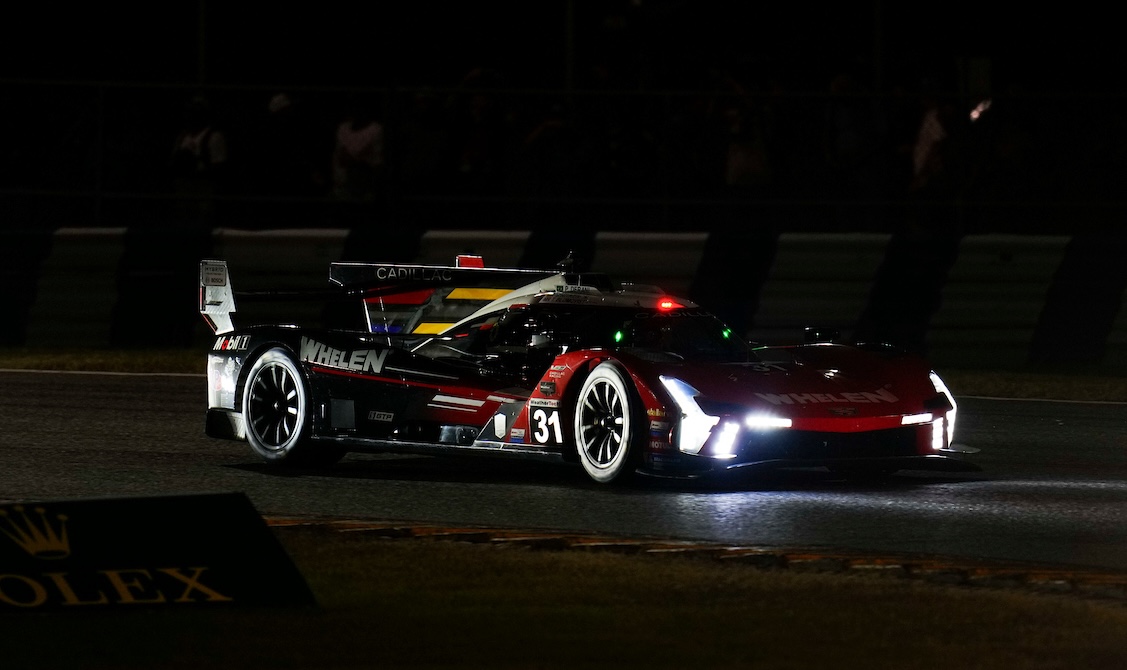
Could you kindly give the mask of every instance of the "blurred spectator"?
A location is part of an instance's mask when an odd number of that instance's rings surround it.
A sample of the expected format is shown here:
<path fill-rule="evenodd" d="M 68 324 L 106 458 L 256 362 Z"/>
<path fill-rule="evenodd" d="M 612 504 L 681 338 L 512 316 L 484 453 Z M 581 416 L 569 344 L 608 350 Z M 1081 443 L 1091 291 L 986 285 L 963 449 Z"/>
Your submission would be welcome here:
<path fill-rule="evenodd" d="M 656 195 L 657 180 L 660 167 L 660 150 L 657 139 L 636 109 L 638 101 L 631 99 L 632 109 L 608 108 L 599 126 L 591 129 L 593 141 L 591 175 L 594 195 L 615 197 Z"/>
<path fill-rule="evenodd" d="M 252 173 L 250 177 L 250 186 L 257 193 L 287 197 L 309 197 L 322 194 L 326 181 L 326 172 L 322 166 L 328 147 L 317 141 L 313 125 L 302 100 L 286 92 L 278 92 L 270 97 L 264 108 L 265 113 L 254 137 Z"/>
<path fill-rule="evenodd" d="M 439 97 L 428 88 L 411 93 L 406 112 L 400 115 L 401 120 L 395 132 L 396 142 L 395 155 L 399 157 L 400 175 L 403 190 L 413 195 L 441 192 L 445 190 L 442 180 L 443 164 L 448 138 L 446 122 Z"/>
<path fill-rule="evenodd" d="M 920 89 L 921 114 L 912 153 L 913 176 L 909 189 L 909 197 L 912 206 L 909 211 L 909 227 L 921 233 L 957 233 L 954 200 L 959 188 L 956 122 L 953 104 L 941 101 L 936 82 L 925 81 Z"/>
<path fill-rule="evenodd" d="M 519 149 L 519 168 L 514 171 L 514 180 L 519 195 L 562 196 L 576 194 L 578 171 L 578 156 L 584 143 L 582 138 L 578 136 L 571 120 L 559 101 L 551 101 L 544 106 L 544 110 L 524 138 Z"/>
<path fill-rule="evenodd" d="M 204 96 L 195 96 L 187 104 L 184 111 L 184 122 L 175 140 L 169 163 L 169 167 L 181 217 L 189 224 L 210 222 L 214 216 L 214 196 L 225 192 L 229 174 L 227 135 L 217 125 L 212 107 Z"/>
<path fill-rule="evenodd" d="M 384 174 L 384 128 L 377 120 L 369 102 L 353 97 L 347 104 L 344 118 L 337 126 L 331 164 L 332 176 L 332 192 L 335 198 L 351 201 L 372 201 L 378 197 Z"/>
<path fill-rule="evenodd" d="M 720 120 L 724 129 L 726 149 L 724 171 L 724 185 L 729 192 L 747 195 L 765 193 L 772 177 L 770 158 L 767 153 L 768 133 L 767 123 L 762 110 L 756 106 L 742 86 L 733 85 L 739 96 L 725 99 L 721 107 Z"/>
<path fill-rule="evenodd" d="M 451 101 L 453 114 L 452 131 L 455 189 L 460 192 L 475 194 L 496 192 L 504 175 L 510 122 L 506 109 L 498 102 L 498 90 L 505 81 L 499 72 L 475 67 L 466 74 L 460 84 L 461 89 Z"/>
<path fill-rule="evenodd" d="M 870 199 L 880 194 L 886 179 L 884 143 L 885 130 L 882 115 L 878 113 L 873 97 L 860 86 L 852 73 L 841 73 L 833 79 L 829 88 L 829 99 L 825 122 L 825 154 L 831 195 L 836 199 L 853 200 Z"/>
<path fill-rule="evenodd" d="M 945 171 L 944 151 L 949 135 L 947 127 L 952 111 L 948 108 L 941 107 L 934 83 L 925 81 L 920 95 L 921 115 L 912 152 L 913 178 L 910 189 L 914 191 L 925 188 L 930 181 L 939 177 Z"/>

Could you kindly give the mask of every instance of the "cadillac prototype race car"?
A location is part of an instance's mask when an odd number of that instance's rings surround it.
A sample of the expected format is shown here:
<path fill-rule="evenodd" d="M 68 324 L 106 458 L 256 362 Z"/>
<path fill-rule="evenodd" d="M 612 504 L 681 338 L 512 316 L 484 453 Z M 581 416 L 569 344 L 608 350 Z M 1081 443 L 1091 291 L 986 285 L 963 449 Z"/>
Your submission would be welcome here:
<path fill-rule="evenodd" d="M 614 283 L 604 274 L 485 267 L 479 256 L 459 256 L 454 266 L 332 262 L 327 290 L 310 295 L 325 304 L 319 323 L 234 326 L 235 297 L 225 260 L 204 260 L 200 268 L 200 312 L 217 335 L 207 362 L 208 402 L 206 433 L 212 437 L 244 440 L 266 461 L 279 464 L 330 465 L 350 451 L 440 454 L 467 453 L 547 458 L 578 463 L 597 483 L 617 482 L 637 473 L 684 478 L 745 467 L 822 467 L 846 473 L 887 473 L 902 469 L 974 470 L 952 442 L 957 405 L 949 389 L 923 359 L 888 346 L 813 341 L 789 346 L 753 346 L 699 305 L 649 286 Z"/>

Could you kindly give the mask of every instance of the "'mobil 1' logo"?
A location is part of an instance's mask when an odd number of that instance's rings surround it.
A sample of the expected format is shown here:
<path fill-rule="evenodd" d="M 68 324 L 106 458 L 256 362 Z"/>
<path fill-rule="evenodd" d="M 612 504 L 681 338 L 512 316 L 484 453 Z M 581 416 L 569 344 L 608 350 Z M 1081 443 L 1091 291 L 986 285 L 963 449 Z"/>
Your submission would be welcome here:
<path fill-rule="evenodd" d="M 232 598 L 205 584 L 203 580 L 207 567 L 152 567 L 75 571 L 46 571 L 29 574 L 3 571 L 5 566 L 0 565 L 0 610 L 6 607 L 21 609 L 64 608 L 88 606 L 149 605 L 232 602 Z M 34 507 L 30 514 L 21 504 L 7 509 L 0 507 L 0 532 L 31 557 L 42 561 L 45 569 L 49 569 L 51 562 L 61 562 L 72 554 L 67 530 L 68 516 L 61 514 L 51 514 L 43 507 Z"/>

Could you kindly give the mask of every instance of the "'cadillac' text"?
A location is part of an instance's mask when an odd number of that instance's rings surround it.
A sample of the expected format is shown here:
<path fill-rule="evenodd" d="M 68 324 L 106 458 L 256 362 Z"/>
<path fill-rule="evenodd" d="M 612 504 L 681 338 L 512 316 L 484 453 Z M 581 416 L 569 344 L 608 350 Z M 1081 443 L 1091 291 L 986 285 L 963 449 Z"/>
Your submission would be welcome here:
<path fill-rule="evenodd" d="M 417 267 L 402 267 L 380 266 L 374 271 L 378 280 L 408 280 L 430 282 L 448 282 L 452 280 L 453 275 L 450 270 L 441 268 Z"/>

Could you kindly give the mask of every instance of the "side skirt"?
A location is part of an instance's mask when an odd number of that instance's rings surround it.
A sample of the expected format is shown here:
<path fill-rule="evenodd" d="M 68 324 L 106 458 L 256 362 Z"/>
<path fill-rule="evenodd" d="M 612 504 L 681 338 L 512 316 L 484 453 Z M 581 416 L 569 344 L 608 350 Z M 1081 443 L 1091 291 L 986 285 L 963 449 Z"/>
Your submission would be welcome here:
<path fill-rule="evenodd" d="M 476 455 L 521 458 L 551 462 L 565 462 L 561 453 L 538 448 L 500 443 L 477 441 L 469 445 L 443 444 L 436 443 L 354 438 L 319 437 L 312 439 L 314 443 L 330 444 L 355 452 L 380 453 L 395 453 L 429 455 Z"/>

